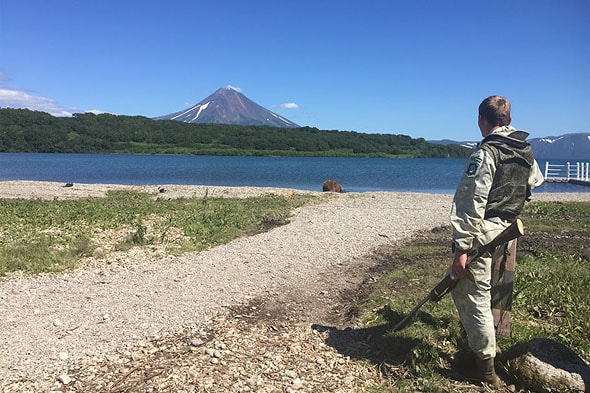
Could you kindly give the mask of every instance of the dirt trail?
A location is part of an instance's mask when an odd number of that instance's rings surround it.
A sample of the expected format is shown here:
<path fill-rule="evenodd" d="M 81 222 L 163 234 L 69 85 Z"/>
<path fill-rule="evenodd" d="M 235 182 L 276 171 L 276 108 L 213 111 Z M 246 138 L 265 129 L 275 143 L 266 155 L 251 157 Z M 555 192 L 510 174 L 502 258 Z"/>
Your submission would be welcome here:
<path fill-rule="evenodd" d="M 372 273 L 372 268 L 380 263 L 373 256 L 382 247 L 395 247 L 415 234 L 448 223 L 451 195 L 383 192 L 339 194 L 324 203 L 304 207 L 296 211 L 289 224 L 203 252 L 161 259 L 143 259 L 145 254 L 131 252 L 120 264 L 98 265 L 62 274 L 24 278 L 14 277 L 0 280 L 0 384 L 6 392 L 55 389 L 77 391 L 98 391 L 108 384 L 116 391 L 121 373 L 133 371 L 136 387 L 158 383 L 189 391 L 207 391 L 214 386 L 224 386 L 223 391 L 290 389 L 312 391 L 327 380 L 347 378 L 346 373 L 339 370 L 344 363 L 353 377 L 341 386 L 346 392 L 366 377 L 362 367 L 325 345 L 325 333 L 310 329 L 310 324 L 329 326 L 345 322 L 347 311 L 342 300 L 353 293 Z M 292 193 L 292 190 L 226 188 L 211 190 L 207 187 L 165 186 L 171 197 L 218 193 L 225 196 L 254 195 L 271 192 Z M 28 184 L 28 195 L 64 198 L 66 193 L 101 195 L 108 186 L 92 185 L 66 190 L 55 184 Z M 149 374 L 150 364 L 163 372 L 158 376 Z M 261 321 L 269 317 L 268 325 L 251 324 L 252 320 Z M 541 199 L 561 200 L 559 195 L 551 194 Z M 301 362 L 303 352 L 315 359 Z M 8 197 L 24 197 L 13 190 Z M 590 194 L 581 194 L 582 200 L 590 200 Z M 314 365 L 324 372 L 311 373 Z M 124 379 L 122 386 L 133 379 L 130 375 Z M 143 188 L 157 194 L 158 188 Z"/>

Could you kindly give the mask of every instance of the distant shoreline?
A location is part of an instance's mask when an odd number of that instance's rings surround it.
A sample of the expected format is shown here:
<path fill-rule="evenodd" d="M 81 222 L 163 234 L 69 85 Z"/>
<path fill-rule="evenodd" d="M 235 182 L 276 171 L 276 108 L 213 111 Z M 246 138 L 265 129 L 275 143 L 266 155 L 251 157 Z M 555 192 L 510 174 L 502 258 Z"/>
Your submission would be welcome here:
<path fill-rule="evenodd" d="M 63 200 L 87 197 L 105 197 L 108 191 L 117 190 L 124 190 L 144 192 L 167 198 L 177 198 L 197 196 L 202 197 L 206 196 L 217 197 L 244 198 L 269 194 L 288 195 L 297 194 L 318 194 L 322 192 L 269 187 L 241 187 L 194 185 L 177 185 L 173 184 L 155 185 L 134 185 L 91 183 L 67 183 L 44 181 L 13 180 L 9 181 L 0 181 L 0 199 L 29 199 L 34 198 L 52 200 L 56 199 Z"/>

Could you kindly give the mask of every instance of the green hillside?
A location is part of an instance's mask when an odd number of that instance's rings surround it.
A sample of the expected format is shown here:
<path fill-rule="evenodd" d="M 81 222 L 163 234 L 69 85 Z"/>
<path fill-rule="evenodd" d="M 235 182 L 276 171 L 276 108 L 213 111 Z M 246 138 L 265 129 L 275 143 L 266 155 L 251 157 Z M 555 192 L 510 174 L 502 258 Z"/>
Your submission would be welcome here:
<path fill-rule="evenodd" d="M 190 124 L 174 121 L 158 121 L 140 116 L 120 116 L 109 114 L 76 114 L 72 117 L 55 117 L 47 113 L 22 109 L 0 109 L 0 152 L 118 153 L 146 154 L 223 155 L 239 155 L 383 157 L 434 158 L 465 158 L 471 150 L 457 145 L 440 145 L 428 143 L 422 138 L 415 139 L 404 135 L 382 134 L 369 134 L 350 131 L 321 130 L 309 127 L 293 128 L 279 128 L 264 126 L 245 126 L 214 124 Z"/>

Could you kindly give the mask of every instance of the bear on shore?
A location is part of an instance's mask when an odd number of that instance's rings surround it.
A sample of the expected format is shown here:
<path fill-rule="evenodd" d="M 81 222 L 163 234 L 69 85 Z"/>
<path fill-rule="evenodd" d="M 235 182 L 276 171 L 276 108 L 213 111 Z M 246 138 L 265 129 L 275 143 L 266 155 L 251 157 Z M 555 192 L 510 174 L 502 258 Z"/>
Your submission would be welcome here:
<path fill-rule="evenodd" d="M 326 192 L 333 192 L 342 193 L 343 189 L 341 185 L 335 181 L 333 180 L 326 180 L 323 184 L 323 191 Z"/>

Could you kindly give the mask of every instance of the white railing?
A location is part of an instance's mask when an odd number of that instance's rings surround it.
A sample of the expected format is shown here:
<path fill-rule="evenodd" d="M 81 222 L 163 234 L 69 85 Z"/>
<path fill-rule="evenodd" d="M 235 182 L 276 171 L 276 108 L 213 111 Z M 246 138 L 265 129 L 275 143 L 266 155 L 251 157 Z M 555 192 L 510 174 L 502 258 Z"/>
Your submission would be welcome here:
<path fill-rule="evenodd" d="M 545 180 L 552 181 L 562 181 L 566 182 L 571 180 L 588 182 L 590 179 L 590 163 L 579 162 L 573 163 L 568 162 L 565 164 L 550 164 L 547 160 L 545 167 L 545 175 L 544 173 Z"/>

